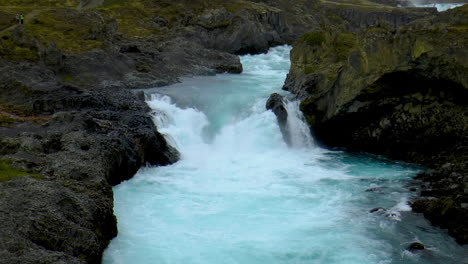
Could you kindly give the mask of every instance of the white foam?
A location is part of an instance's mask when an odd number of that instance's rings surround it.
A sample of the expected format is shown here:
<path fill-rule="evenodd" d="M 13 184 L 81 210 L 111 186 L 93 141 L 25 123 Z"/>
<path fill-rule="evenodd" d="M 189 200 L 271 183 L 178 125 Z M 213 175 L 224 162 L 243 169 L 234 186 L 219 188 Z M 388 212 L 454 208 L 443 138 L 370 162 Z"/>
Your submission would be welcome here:
<path fill-rule="evenodd" d="M 293 133 L 294 148 L 289 148 L 284 142 L 274 114 L 264 108 L 270 94 L 280 90 L 289 67 L 289 47 L 277 47 L 268 54 L 242 57 L 245 73 L 238 75 L 225 75 L 191 78 L 184 83 L 160 89 L 160 95 L 154 95 L 148 103 L 155 113 L 154 120 L 159 129 L 182 154 L 182 160 L 169 166 L 144 168 L 132 179 L 115 187 L 115 212 L 118 218 L 119 235 L 111 243 L 104 256 L 104 264 L 125 263 L 151 264 L 156 263 L 218 264 L 223 263 L 249 264 L 266 263 L 276 264 L 309 263 L 346 264 L 377 263 L 391 263 L 401 257 L 391 248 L 395 243 L 384 239 L 390 234 L 394 236 L 396 221 L 390 221 L 382 215 L 374 225 L 377 215 L 368 213 L 368 195 L 381 195 L 364 191 L 372 184 L 398 186 L 402 183 L 380 181 L 408 177 L 408 169 L 372 161 L 347 161 L 344 153 L 327 151 L 314 146 L 296 102 L 286 104 L 290 115 L 288 126 Z M 381 201 L 397 212 L 406 210 L 405 201 L 394 198 L 406 195 L 396 192 L 381 197 L 370 205 L 376 208 Z"/>

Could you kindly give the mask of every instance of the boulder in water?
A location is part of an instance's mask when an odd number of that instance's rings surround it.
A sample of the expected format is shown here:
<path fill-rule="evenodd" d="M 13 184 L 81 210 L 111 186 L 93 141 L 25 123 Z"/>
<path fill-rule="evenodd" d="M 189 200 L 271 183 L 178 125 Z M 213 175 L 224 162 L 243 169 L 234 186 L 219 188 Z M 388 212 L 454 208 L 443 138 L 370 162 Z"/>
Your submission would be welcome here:
<path fill-rule="evenodd" d="M 423 250 L 425 249 L 424 243 L 423 245 L 421 242 L 414 242 L 409 245 L 408 250 L 412 251 Z"/>
<path fill-rule="evenodd" d="M 386 210 L 386 209 L 381 207 L 378 207 L 374 208 L 368 211 L 371 213 L 380 212 L 385 212 Z"/>
<path fill-rule="evenodd" d="M 276 115 L 281 132 L 286 143 L 289 145 L 291 144 L 290 139 L 290 137 L 287 128 L 287 124 L 288 114 L 284 101 L 284 97 L 281 95 L 277 93 L 272 93 L 266 103 L 266 109 L 271 111 Z"/>
<path fill-rule="evenodd" d="M 277 93 L 272 93 L 274 94 L 271 94 L 266 104 L 266 109 L 268 110 L 272 110 L 278 119 L 278 121 L 280 124 L 280 126 L 285 126 L 287 122 L 287 116 L 288 114 L 286 108 L 284 104 L 284 97 L 281 95 Z"/>

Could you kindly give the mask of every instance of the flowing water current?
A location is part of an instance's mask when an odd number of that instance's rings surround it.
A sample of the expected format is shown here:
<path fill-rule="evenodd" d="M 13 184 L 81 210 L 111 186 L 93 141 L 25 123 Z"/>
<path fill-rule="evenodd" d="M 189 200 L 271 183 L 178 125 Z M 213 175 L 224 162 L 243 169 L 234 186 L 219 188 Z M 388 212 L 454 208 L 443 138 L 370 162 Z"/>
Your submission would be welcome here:
<path fill-rule="evenodd" d="M 207 77 L 190 78 L 177 85 L 155 89 L 149 104 L 154 111 L 154 118 L 159 130 L 182 154 L 181 160 L 171 166 L 142 168 L 134 178 L 114 187 L 115 210 L 118 220 L 119 235 L 111 243 L 104 256 L 104 264 L 274 264 L 278 263 L 299 264 L 434 263 L 466 263 L 467 249 L 456 244 L 446 231 L 430 226 L 427 221 L 411 212 L 407 202 L 411 197 L 406 185 L 419 168 L 373 156 L 350 154 L 338 151 L 329 151 L 316 146 L 298 109 L 298 103 L 293 101 L 286 104 L 289 115 L 287 127 L 292 131 L 290 148 L 285 144 L 274 113 L 265 110 L 265 103 L 270 93 L 279 92 L 289 97 L 281 88 L 289 68 L 289 47 L 275 47 L 267 54 L 241 57 L 245 72 L 239 75 L 223 74 Z M 414 254 L 404 249 L 413 241 L 422 241 L 429 249 Z M 370 213 L 369 209 L 381 207 L 387 210 Z"/>

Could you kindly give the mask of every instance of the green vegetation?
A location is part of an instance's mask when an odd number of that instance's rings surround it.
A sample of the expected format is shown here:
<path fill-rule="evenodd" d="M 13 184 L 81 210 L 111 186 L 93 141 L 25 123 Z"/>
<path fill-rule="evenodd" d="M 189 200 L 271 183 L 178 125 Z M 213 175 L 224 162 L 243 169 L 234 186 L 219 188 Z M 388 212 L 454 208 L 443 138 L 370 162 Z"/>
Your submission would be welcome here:
<path fill-rule="evenodd" d="M 310 32 L 303 35 L 300 40 L 305 42 L 310 46 L 321 46 L 326 40 L 326 36 L 324 32 Z"/>
<path fill-rule="evenodd" d="M 341 62 L 345 62 L 352 50 L 354 50 L 357 45 L 357 36 L 353 33 L 337 33 L 333 35 L 330 35 L 324 31 L 317 31 L 304 34 L 299 41 L 307 44 L 308 50 L 302 58 L 303 67 L 305 74 L 309 74 L 324 68 L 330 68 L 331 63 Z M 324 58 L 334 58 L 334 60 L 330 61 L 317 58 L 317 54 L 321 54 Z M 312 51 L 317 49 L 318 47 L 319 51 Z M 316 59 L 310 60 L 315 57 Z"/>
<path fill-rule="evenodd" d="M 66 76 L 64 76 L 63 79 L 64 82 L 69 82 L 73 81 L 73 77 L 68 75 Z"/>
<path fill-rule="evenodd" d="M 129 5 L 125 7 L 121 7 L 117 6 L 110 8 L 99 8 L 100 13 L 104 15 L 109 18 L 115 18 L 118 23 L 118 30 L 122 33 L 127 37 L 132 38 L 146 37 L 152 35 L 159 35 L 159 29 L 154 26 L 151 21 L 152 14 L 156 14 L 156 13 L 160 16 L 167 17 L 160 13 L 155 12 L 153 13 L 151 9 L 147 9 L 138 2 L 128 4 Z"/>
<path fill-rule="evenodd" d="M 119 29 L 125 36 L 134 38 L 145 37 L 149 35 L 163 36 L 164 34 L 159 27 L 154 24 L 152 20 L 155 15 L 168 21 L 167 27 L 172 28 L 177 26 L 191 17 L 195 17 L 209 10 L 220 8 L 224 8 L 228 11 L 235 13 L 243 9 L 250 9 L 260 13 L 266 12 L 272 9 L 264 4 L 247 1 L 239 0 L 226 1 L 222 0 L 182 0 L 178 1 L 164 0 L 139 0 L 135 1 L 123 0 L 105 0 L 102 6 L 96 9 L 109 17 L 117 19 L 119 25 Z M 211 29 L 222 27 L 226 27 L 230 25 L 230 21 L 223 21 L 213 25 L 201 25 L 206 28 Z"/>
<path fill-rule="evenodd" d="M 36 116 L 31 108 L 23 105 L 17 105 L 9 103 L 5 103 L 0 101 L 0 127 L 9 127 L 16 123 L 21 122 L 29 121 L 39 123 L 43 123 L 51 119 L 49 116 Z M 21 87 L 17 89 L 20 91 Z"/>
<path fill-rule="evenodd" d="M 0 0 L 0 6 L 14 6 L 19 7 L 17 6 L 38 7 L 76 7 L 80 4 L 80 0 L 39 0 L 41 1 L 35 0 Z"/>
<path fill-rule="evenodd" d="M 453 26 L 447 28 L 449 29 L 459 31 L 468 31 L 468 25 L 457 25 Z"/>
<path fill-rule="evenodd" d="M 38 52 L 36 47 L 23 43 L 19 43 L 13 40 L 11 33 L 7 33 L 3 32 L 4 33 L 0 33 L 0 57 L 9 60 L 19 60 L 34 61 L 38 61 L 39 57 Z"/>
<path fill-rule="evenodd" d="M 0 30 L 2 30 L 16 24 L 17 22 L 15 17 L 17 13 L 23 13 L 27 15 L 27 14 L 33 10 L 33 8 L 32 7 L 28 7 L 8 6 L 9 7 L 0 6 Z"/>
<path fill-rule="evenodd" d="M 7 159 L 0 159 L 0 182 L 3 182 L 8 181 L 14 178 L 24 176 L 29 176 L 37 179 L 41 179 L 45 178 L 41 175 L 36 173 L 29 172 L 23 169 L 14 167 L 12 165 L 12 161 Z"/>
<path fill-rule="evenodd" d="M 333 44 L 333 48 L 335 52 L 337 61 L 340 61 L 348 58 L 348 56 L 352 49 L 356 46 L 357 40 L 357 39 L 354 33 L 339 33 L 336 37 L 336 38 Z"/>
<path fill-rule="evenodd" d="M 197 17 L 210 10 L 224 8 L 231 12 L 237 12 L 243 9 L 249 9 L 261 13 L 275 9 L 262 3 L 240 0 L 225 1 L 221 0 L 182 0 L 178 1 L 168 0 L 105 0 L 101 7 L 90 9 L 78 9 L 79 0 L 46 0 L 42 1 L 30 0 L 0 0 L 0 30 L 7 30 L 0 33 L 0 57 L 9 60 L 39 61 L 40 50 L 46 49 L 52 44 L 56 44 L 57 48 L 67 53 L 78 54 L 98 48 L 102 48 L 109 29 L 117 29 L 126 38 L 136 39 L 140 38 L 155 37 L 163 38 L 167 36 L 168 31 L 164 26 L 170 29 L 185 23 L 197 23 Z M 22 39 L 13 38 L 12 35 L 16 24 L 15 13 L 26 13 L 26 19 Z M 211 29 L 231 26 L 230 20 L 226 20 L 207 25 L 201 25 L 206 28 Z M 167 21 L 167 25 L 161 26 L 153 22 L 155 16 Z M 108 27 L 108 23 L 114 23 L 118 24 Z"/>
<path fill-rule="evenodd" d="M 412 54 L 414 58 L 417 58 L 423 54 L 432 50 L 433 50 L 433 47 L 426 42 L 422 40 L 416 40 L 413 47 Z"/>
<path fill-rule="evenodd" d="M 10 103 L 0 103 L 0 111 L 3 112 L 7 112 L 11 114 L 24 117 L 32 115 L 33 113 L 32 109 L 29 108 L 25 106 L 12 104 Z"/>
<path fill-rule="evenodd" d="M 0 127 L 8 127 L 15 123 L 16 121 L 17 120 L 11 117 L 11 116 L 0 112 Z"/>
<path fill-rule="evenodd" d="M 321 0 L 319 1 L 326 4 L 330 4 L 339 7 L 355 7 L 371 9 L 391 9 L 395 7 L 385 5 L 381 5 L 376 3 L 364 0 Z"/>
<path fill-rule="evenodd" d="M 55 42 L 60 50 L 72 53 L 78 53 L 88 51 L 92 49 L 102 47 L 102 41 L 90 39 L 89 37 L 92 31 L 93 26 L 98 18 L 94 17 L 95 14 L 90 14 L 85 12 L 72 9 L 54 9 L 50 10 L 44 10 L 28 23 L 24 25 L 25 30 L 29 35 L 39 39 L 43 46 L 46 47 L 51 43 Z"/>
<path fill-rule="evenodd" d="M 134 7 L 139 6 L 146 10 L 158 11 L 157 15 L 161 14 L 160 12 L 165 15 L 177 14 L 182 15 L 189 13 L 198 14 L 206 10 L 224 7 L 229 11 L 234 13 L 244 9 L 253 9 L 260 13 L 270 10 L 271 8 L 262 3 L 258 3 L 242 0 L 232 0 L 228 1 L 222 0 L 181 0 L 177 1 L 169 0 L 138 0 L 134 1 L 128 0 L 105 0 L 102 6 L 103 8 Z"/>
<path fill-rule="evenodd" d="M 319 66 L 317 65 L 307 65 L 305 68 L 305 74 L 309 74 L 314 72 L 318 70 L 319 70 Z"/>

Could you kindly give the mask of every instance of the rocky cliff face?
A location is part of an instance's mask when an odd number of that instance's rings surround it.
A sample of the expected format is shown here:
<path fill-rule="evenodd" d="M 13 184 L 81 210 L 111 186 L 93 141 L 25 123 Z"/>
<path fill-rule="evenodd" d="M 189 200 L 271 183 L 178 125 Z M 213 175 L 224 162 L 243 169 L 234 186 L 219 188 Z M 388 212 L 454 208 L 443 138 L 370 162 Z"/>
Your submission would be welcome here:
<path fill-rule="evenodd" d="M 468 6 L 446 12 L 434 17 L 416 21 L 396 30 L 387 25 L 376 26 L 360 32 L 340 31 L 318 31 L 307 33 L 295 44 L 291 55 L 292 66 L 284 88 L 296 94 L 303 99 L 301 107 L 317 138 L 326 146 L 341 147 L 356 151 L 365 151 L 411 162 L 415 162 L 440 170 L 422 178 L 427 182 L 420 194 L 436 197 L 415 203 L 415 209 L 423 212 L 434 222 L 444 227 L 462 243 L 468 243 L 466 219 L 467 153 L 468 104 L 464 98 L 468 98 L 468 61 L 467 44 Z M 447 166 L 451 169 L 440 169 Z"/>

